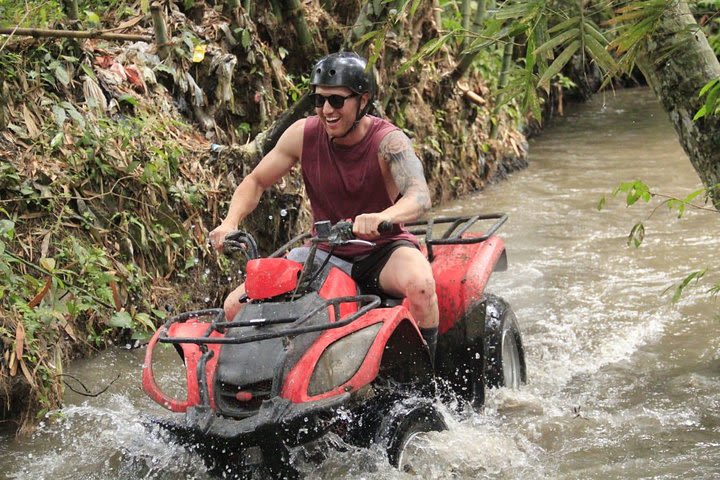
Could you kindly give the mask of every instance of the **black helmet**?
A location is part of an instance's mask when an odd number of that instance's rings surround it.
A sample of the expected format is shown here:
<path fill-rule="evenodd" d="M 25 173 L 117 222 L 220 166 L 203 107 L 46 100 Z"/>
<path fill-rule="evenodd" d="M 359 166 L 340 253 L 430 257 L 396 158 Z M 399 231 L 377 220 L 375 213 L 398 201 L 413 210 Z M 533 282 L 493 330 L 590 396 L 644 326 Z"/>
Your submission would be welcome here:
<path fill-rule="evenodd" d="M 367 61 L 356 53 L 350 52 L 339 52 L 325 56 L 317 62 L 311 74 L 310 84 L 313 88 L 317 86 L 339 86 L 346 87 L 358 94 L 370 93 L 370 98 L 368 104 L 370 104 L 374 95 L 374 84 L 372 74 L 367 69 Z"/>

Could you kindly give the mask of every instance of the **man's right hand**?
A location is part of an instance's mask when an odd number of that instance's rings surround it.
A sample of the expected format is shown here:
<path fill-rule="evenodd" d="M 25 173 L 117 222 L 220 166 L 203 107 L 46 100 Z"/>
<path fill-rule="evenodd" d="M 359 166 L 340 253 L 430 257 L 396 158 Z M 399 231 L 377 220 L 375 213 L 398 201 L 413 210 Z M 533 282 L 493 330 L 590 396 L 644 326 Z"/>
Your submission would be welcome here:
<path fill-rule="evenodd" d="M 222 252 L 225 238 L 228 234 L 236 230 L 237 228 L 223 223 L 219 226 L 209 233 L 208 240 L 211 247 L 217 251 Z"/>

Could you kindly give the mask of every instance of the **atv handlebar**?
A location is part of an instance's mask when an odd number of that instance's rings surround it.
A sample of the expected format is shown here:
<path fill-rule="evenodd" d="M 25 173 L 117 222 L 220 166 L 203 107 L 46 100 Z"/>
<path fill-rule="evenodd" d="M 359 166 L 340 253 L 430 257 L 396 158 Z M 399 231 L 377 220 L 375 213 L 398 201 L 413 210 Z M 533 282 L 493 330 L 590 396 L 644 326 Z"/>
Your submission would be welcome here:
<path fill-rule="evenodd" d="M 223 243 L 223 253 L 227 254 L 239 251 L 243 252 L 247 257 L 249 259 L 253 259 L 258 258 L 258 249 L 257 244 L 253 236 L 246 232 L 238 230 L 230 233 L 225 236 Z"/>

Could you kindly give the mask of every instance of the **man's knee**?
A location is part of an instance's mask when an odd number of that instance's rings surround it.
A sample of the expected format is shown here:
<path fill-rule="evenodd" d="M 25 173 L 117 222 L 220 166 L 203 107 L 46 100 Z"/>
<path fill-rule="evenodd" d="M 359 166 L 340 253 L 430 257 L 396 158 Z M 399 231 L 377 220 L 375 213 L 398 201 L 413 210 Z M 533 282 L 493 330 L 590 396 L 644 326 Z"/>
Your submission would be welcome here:
<path fill-rule="evenodd" d="M 408 283 L 406 289 L 406 295 L 412 303 L 416 303 L 431 304 L 436 303 L 437 299 L 435 289 L 435 281 L 431 274 L 413 277 Z"/>
<path fill-rule="evenodd" d="M 244 285 L 241 285 L 229 294 L 225 299 L 223 307 L 225 312 L 226 320 L 232 321 L 235 316 L 240 310 L 242 306 L 240 299 L 244 293 Z"/>

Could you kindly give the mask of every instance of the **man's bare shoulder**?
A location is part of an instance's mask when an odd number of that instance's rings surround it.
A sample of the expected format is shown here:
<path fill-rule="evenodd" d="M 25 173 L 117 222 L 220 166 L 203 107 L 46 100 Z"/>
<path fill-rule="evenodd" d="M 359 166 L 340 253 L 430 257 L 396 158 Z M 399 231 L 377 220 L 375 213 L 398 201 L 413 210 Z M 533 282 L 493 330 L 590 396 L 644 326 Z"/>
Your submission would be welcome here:
<path fill-rule="evenodd" d="M 284 154 L 293 157 L 293 161 L 297 161 L 300 157 L 302 152 L 304 130 L 306 119 L 304 118 L 295 122 L 287 128 L 280 138 L 276 148 Z"/>

